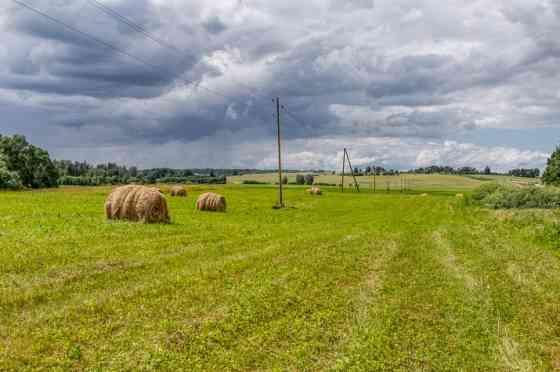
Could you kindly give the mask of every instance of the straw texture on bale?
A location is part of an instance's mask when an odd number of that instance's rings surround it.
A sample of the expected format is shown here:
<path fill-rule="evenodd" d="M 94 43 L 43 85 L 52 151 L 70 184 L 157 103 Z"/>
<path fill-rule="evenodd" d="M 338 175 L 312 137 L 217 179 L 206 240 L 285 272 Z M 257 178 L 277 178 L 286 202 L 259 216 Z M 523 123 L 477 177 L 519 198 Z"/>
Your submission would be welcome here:
<path fill-rule="evenodd" d="M 312 195 L 322 195 L 322 192 L 320 188 L 318 187 L 312 187 L 306 191 Z"/>
<path fill-rule="evenodd" d="M 170 194 L 171 196 L 182 197 L 187 197 L 187 193 L 186 189 L 182 186 L 172 186 L 170 190 Z"/>
<path fill-rule="evenodd" d="M 215 193 L 209 192 L 201 195 L 198 197 L 196 205 L 197 209 L 202 211 L 206 211 L 225 212 L 226 208 L 226 201 L 224 196 Z"/>
<path fill-rule="evenodd" d="M 166 200 L 162 193 L 157 189 L 136 185 L 129 185 L 116 188 L 108 197 L 105 204 L 105 209 L 107 218 L 113 220 L 117 220 L 121 219 L 146 223 L 168 223 L 170 220 Z"/>

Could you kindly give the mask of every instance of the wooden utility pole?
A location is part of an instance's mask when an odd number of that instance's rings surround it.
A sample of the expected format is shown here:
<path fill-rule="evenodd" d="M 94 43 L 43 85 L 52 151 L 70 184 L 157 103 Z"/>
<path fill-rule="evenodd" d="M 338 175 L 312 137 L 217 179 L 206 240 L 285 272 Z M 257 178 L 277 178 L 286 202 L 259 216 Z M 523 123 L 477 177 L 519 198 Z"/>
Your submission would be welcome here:
<path fill-rule="evenodd" d="M 281 149 L 281 131 L 280 127 L 281 123 L 280 114 L 280 103 L 279 98 L 276 98 L 276 108 L 277 128 L 277 132 L 278 154 L 278 169 L 279 191 L 279 201 L 278 208 L 284 208 L 283 195 L 282 172 Z"/>
<path fill-rule="evenodd" d="M 348 161 L 349 166 L 354 182 L 356 188 L 359 193 L 360 191 L 359 185 L 356 179 L 355 175 L 348 153 L 346 149 L 344 149 L 344 151 L 346 158 Z"/>
<path fill-rule="evenodd" d="M 343 157 L 343 163 L 342 176 L 342 180 L 341 187 L 342 187 L 341 191 L 344 192 L 344 180 L 345 172 L 346 154 L 346 148 L 344 148 Z"/>

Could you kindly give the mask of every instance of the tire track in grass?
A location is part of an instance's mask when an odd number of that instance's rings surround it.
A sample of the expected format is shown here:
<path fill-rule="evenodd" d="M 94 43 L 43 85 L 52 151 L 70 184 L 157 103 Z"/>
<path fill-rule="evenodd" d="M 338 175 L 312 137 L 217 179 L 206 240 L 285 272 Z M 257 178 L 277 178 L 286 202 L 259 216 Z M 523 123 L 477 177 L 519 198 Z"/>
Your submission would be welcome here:
<path fill-rule="evenodd" d="M 449 230 L 448 235 L 455 249 L 455 253 L 472 274 L 482 279 L 493 311 L 499 322 L 496 332 L 500 338 L 500 348 L 501 360 L 509 370 L 529 371 L 534 370 L 554 370 L 560 350 L 560 267 L 560 258 L 546 247 L 531 243 L 518 236 L 519 232 L 502 221 L 492 219 L 486 211 L 470 212 L 465 217 L 468 227 L 458 226 Z"/>
<path fill-rule="evenodd" d="M 466 287 L 464 279 L 451 274 L 445 264 L 446 252 L 432 240 L 432 233 L 409 231 L 398 244 L 401 248 L 386 268 L 385 280 L 375 304 L 369 305 L 367 322 L 357 332 L 347 351 L 345 360 L 337 366 L 336 370 L 397 370 L 401 371 L 418 370 L 493 370 L 497 368 L 496 362 L 493 357 L 497 344 L 495 336 L 488 327 L 488 321 L 485 311 L 469 295 L 470 289 Z"/>
<path fill-rule="evenodd" d="M 353 244 L 343 237 L 339 241 L 315 248 L 310 251 L 294 252 L 286 261 L 273 263 L 264 270 L 259 270 L 258 276 L 246 278 L 242 287 L 247 289 L 236 288 L 240 298 L 226 319 L 205 324 L 202 329 L 195 333 L 183 331 L 183 338 L 196 337 L 197 341 L 194 346 L 191 341 L 188 349 L 180 350 L 188 353 L 188 366 L 198 360 L 205 370 L 235 365 L 235 369 L 250 370 L 262 370 L 269 369 L 322 370 L 322 366 L 329 363 L 338 345 L 344 337 L 345 324 L 353 312 L 352 303 L 347 300 L 360 289 L 360 284 L 371 268 L 368 264 L 376 257 L 384 255 L 384 240 L 373 241 L 365 239 Z M 220 343 L 222 349 L 202 349 L 207 343 L 208 336 L 218 333 L 224 337 Z M 252 291 L 259 287 L 258 296 Z"/>
<path fill-rule="evenodd" d="M 372 256 L 368 259 L 367 270 L 362 281 L 357 287 L 350 306 L 349 316 L 345 326 L 341 328 L 341 332 L 340 340 L 337 344 L 334 351 L 323 361 L 314 366 L 313 370 L 332 370 L 345 363 L 347 359 L 344 354 L 344 350 L 356 332 L 368 322 L 368 308 L 378 301 L 378 292 L 385 278 L 385 267 L 392 259 L 399 249 L 396 236 L 392 240 L 388 240 L 378 245 L 383 250 L 383 254 L 378 256 Z"/>
<path fill-rule="evenodd" d="M 498 347 L 496 359 L 501 360 L 504 369 L 510 371 L 532 371 L 532 364 L 526 357 L 518 342 L 510 336 L 508 330 L 500 325 L 500 318 L 494 315 L 492 309 L 492 304 L 490 300 L 489 295 L 479 279 L 474 277 L 465 267 L 454 252 L 454 248 L 447 237 L 447 230 L 442 230 L 434 231 L 433 239 L 440 248 L 446 253 L 442 258 L 443 263 L 450 273 L 460 280 L 464 282 L 465 287 L 469 290 L 473 302 L 478 302 L 480 306 L 486 313 L 488 317 L 489 327 L 496 329 L 498 341 Z"/>

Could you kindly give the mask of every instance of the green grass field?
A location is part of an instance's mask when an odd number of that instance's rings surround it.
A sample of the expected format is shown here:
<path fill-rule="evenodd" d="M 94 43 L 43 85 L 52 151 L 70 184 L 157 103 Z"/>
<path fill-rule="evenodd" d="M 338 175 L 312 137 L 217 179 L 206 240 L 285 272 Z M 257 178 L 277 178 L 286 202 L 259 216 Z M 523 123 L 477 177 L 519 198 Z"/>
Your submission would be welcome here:
<path fill-rule="evenodd" d="M 519 183 L 540 183 L 537 179 L 493 175 L 489 176 L 478 175 L 474 176 L 448 175 L 437 174 L 405 174 L 402 176 L 377 176 L 375 179 L 375 186 L 377 190 L 400 190 L 402 186 L 402 182 L 406 182 L 407 188 L 411 190 L 424 191 L 467 191 L 472 190 L 486 182 L 492 181 L 504 184 Z M 264 174 L 250 174 L 239 176 L 232 176 L 227 178 L 228 184 L 240 184 L 244 181 L 256 181 L 274 184 L 278 181 L 278 176 L 274 173 L 266 173 Z M 316 175 L 315 183 L 333 184 L 340 185 L 341 181 L 340 175 Z M 358 182 L 362 188 L 367 189 L 373 186 L 373 177 L 365 176 L 356 177 Z M 354 183 L 353 179 L 349 174 L 344 179 L 345 186 L 349 186 Z M 289 182 L 295 182 L 296 177 L 296 173 L 287 173 Z"/>
<path fill-rule="evenodd" d="M 520 228 L 496 212 L 468 206 L 452 192 L 427 195 L 392 193 L 342 193 L 326 188 L 323 197 L 308 196 L 301 187 L 288 187 L 286 195 L 290 208 L 275 211 L 276 191 L 273 187 L 215 186 L 228 200 L 227 214 L 202 213 L 194 211 L 195 196 L 209 188 L 192 188 L 187 199 L 168 198 L 173 224 L 149 225 L 105 221 L 102 207 L 110 188 L 70 188 L 48 191 L 0 192 L 0 371 L 46 370 L 167 370 L 208 371 L 243 370 L 312 370 L 543 371 L 560 369 L 560 251 L 551 244 L 530 237 L 534 227 Z"/>

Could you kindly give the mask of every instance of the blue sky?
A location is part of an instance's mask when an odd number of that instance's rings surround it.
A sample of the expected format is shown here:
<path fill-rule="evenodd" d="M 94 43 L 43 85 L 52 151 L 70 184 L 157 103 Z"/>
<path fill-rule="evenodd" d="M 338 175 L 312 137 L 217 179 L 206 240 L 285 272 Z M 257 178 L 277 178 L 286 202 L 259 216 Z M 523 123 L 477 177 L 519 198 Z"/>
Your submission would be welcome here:
<path fill-rule="evenodd" d="M 20 0 L 125 52 L 125 56 L 48 20 L 10 0 L 0 4 L 0 109 L 2 134 L 20 133 L 48 149 L 54 158 L 100 162 L 113 161 L 137 166 L 274 168 L 275 164 L 273 105 L 269 98 L 278 96 L 298 120 L 283 115 L 285 165 L 291 168 L 337 168 L 343 147 L 349 148 L 357 166 L 376 165 L 404 168 L 431 165 L 472 166 L 506 170 L 516 167 L 543 167 L 551 150 L 559 143 L 560 109 L 560 3 L 553 0 L 422 0 L 286 1 L 244 0 Z M 151 35 L 151 39 L 103 12 L 99 3 L 125 16 Z"/>

